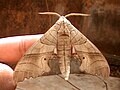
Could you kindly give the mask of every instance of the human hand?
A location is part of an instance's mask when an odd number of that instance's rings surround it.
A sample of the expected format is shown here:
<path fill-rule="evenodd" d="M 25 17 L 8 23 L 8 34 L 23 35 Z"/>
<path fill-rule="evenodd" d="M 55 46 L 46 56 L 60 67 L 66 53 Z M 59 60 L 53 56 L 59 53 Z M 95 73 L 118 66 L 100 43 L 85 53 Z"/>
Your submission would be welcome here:
<path fill-rule="evenodd" d="M 42 34 L 40 35 L 34 35 L 20 36 L 12 37 L 4 38 L 0 39 L 0 63 L 1 61 L 0 66 L 0 90 L 14 90 L 15 88 L 15 86 L 13 80 L 13 69 L 7 65 L 13 66 L 11 65 L 16 65 L 16 64 L 24 54 L 29 47 L 39 39 L 42 35 Z"/>

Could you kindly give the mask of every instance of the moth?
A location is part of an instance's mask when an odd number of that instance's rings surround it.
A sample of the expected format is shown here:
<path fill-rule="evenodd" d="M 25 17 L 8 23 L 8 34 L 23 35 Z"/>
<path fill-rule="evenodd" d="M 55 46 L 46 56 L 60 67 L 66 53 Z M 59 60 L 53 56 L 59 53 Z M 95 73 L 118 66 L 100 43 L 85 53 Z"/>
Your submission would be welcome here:
<path fill-rule="evenodd" d="M 79 67 L 77 67 L 80 71 L 91 74 L 96 75 L 100 75 L 104 77 L 108 77 L 110 73 L 110 69 L 106 59 L 105 58 L 102 53 L 98 50 L 96 46 L 89 41 L 84 35 L 71 24 L 69 20 L 65 19 L 68 17 L 73 15 L 88 16 L 90 16 L 88 14 L 72 13 L 65 16 L 60 16 L 59 14 L 52 12 L 44 12 L 39 14 L 50 14 L 57 15 L 59 18 L 57 22 L 39 39 L 36 43 L 29 48 L 18 63 L 14 71 L 14 76 L 13 76 L 15 83 L 22 81 L 26 78 L 30 78 L 31 77 L 35 78 L 39 76 L 53 74 L 60 74 L 60 72 L 65 79 L 66 80 L 68 80 L 69 76 L 70 73 L 74 73 L 74 68 L 71 69 L 72 66 L 77 66 L 74 64 L 75 65 L 71 65 L 72 59 L 77 63 Z M 50 64 L 53 63 L 54 63 L 54 65 Z M 55 69 L 58 68 L 58 71 Z"/>

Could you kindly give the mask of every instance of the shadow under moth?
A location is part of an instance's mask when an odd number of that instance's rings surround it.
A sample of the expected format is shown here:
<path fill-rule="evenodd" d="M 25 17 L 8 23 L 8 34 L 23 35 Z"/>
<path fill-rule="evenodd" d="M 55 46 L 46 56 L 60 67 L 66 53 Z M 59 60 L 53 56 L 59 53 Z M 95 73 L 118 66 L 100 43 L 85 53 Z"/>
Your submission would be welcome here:
<path fill-rule="evenodd" d="M 65 79 L 66 80 L 68 80 L 70 72 L 71 73 L 78 73 L 83 72 L 95 75 L 99 75 L 104 77 L 108 77 L 110 73 L 110 69 L 106 59 L 105 58 L 102 54 L 97 48 L 94 44 L 93 44 L 78 30 L 66 19 L 66 17 L 74 15 L 86 16 L 90 16 L 88 14 L 72 13 L 65 16 L 60 16 L 59 14 L 52 12 L 45 12 L 39 14 L 51 14 L 59 16 L 59 20 L 43 35 L 40 39 L 29 48 L 18 63 L 14 71 L 14 76 L 13 76 L 15 83 L 17 83 L 24 80 L 26 78 L 31 78 L 29 77 L 35 78 L 44 75 L 56 74 L 60 74 L 60 72 Z"/>

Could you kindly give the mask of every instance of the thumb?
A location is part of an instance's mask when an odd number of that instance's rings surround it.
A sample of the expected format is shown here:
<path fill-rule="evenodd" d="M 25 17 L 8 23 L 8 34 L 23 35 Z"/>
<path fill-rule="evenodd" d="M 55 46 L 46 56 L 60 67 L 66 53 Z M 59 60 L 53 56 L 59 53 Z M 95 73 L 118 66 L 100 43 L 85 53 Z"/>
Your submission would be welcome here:
<path fill-rule="evenodd" d="M 13 70 L 7 65 L 0 63 L 0 90 L 15 90 L 15 86 L 13 80 Z"/>

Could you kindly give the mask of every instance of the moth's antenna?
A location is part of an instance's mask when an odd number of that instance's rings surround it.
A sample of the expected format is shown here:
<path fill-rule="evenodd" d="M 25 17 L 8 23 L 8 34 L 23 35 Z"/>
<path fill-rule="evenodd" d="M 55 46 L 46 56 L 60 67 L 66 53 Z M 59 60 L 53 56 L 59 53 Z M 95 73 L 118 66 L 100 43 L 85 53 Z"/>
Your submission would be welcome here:
<path fill-rule="evenodd" d="M 72 13 L 65 15 L 65 17 L 74 16 L 90 16 L 90 14 L 86 14 L 78 13 Z"/>
<path fill-rule="evenodd" d="M 59 17 L 61 17 L 61 15 L 57 13 L 53 12 L 41 12 L 37 14 L 46 14 L 51 15 L 55 15 Z"/>
<path fill-rule="evenodd" d="M 90 14 L 86 14 L 78 13 L 72 13 L 65 15 L 65 17 L 74 16 L 90 16 Z M 61 17 L 61 15 L 55 12 L 41 12 L 37 14 L 46 14 L 51 15 L 55 15 L 59 17 Z"/>

